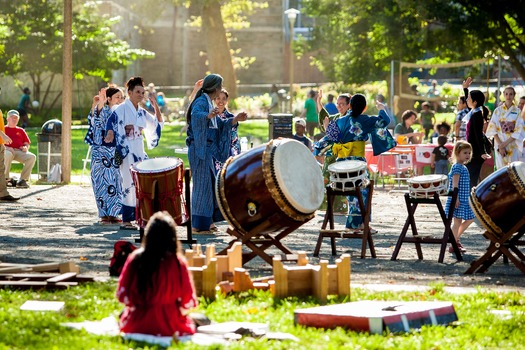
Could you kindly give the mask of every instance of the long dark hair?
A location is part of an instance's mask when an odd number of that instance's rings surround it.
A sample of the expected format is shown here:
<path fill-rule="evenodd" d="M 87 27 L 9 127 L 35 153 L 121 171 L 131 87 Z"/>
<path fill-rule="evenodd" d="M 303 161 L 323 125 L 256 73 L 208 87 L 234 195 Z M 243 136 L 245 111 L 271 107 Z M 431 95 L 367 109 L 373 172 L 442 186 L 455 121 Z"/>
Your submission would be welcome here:
<path fill-rule="evenodd" d="M 177 238 L 175 221 L 167 211 L 156 212 L 151 218 L 146 226 L 141 248 L 134 253 L 136 256 L 133 261 L 137 272 L 137 287 L 140 294 L 144 295 L 148 289 L 153 287 L 153 280 L 157 273 L 161 262 L 168 254 L 181 254 L 181 248 Z"/>
<path fill-rule="evenodd" d="M 360 94 L 354 94 L 350 100 L 350 104 L 352 108 L 351 116 L 355 118 L 362 114 L 365 109 L 367 105 L 366 98 L 364 95 Z"/>
<path fill-rule="evenodd" d="M 217 74 L 209 74 L 204 78 L 202 87 L 196 94 L 188 109 L 186 113 L 186 120 L 189 125 L 191 121 L 191 116 L 192 108 L 194 103 L 197 99 L 199 97 L 204 93 L 208 94 L 215 91 L 217 88 L 222 87 L 223 77 Z"/>
<path fill-rule="evenodd" d="M 417 113 L 415 111 L 411 110 L 406 110 L 402 115 L 402 122 L 404 127 L 406 127 L 406 120 L 410 118 L 413 115 L 417 117 Z"/>

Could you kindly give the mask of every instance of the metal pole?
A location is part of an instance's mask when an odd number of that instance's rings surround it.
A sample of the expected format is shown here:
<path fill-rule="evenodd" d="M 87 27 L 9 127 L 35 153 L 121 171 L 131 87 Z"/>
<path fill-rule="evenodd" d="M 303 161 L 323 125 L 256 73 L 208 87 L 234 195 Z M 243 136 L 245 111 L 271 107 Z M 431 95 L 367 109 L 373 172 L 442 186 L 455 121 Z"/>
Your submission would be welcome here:
<path fill-rule="evenodd" d="M 290 28 L 290 60 L 289 64 L 290 64 L 289 70 L 290 69 L 289 75 L 289 79 L 290 109 L 290 113 L 294 114 L 293 113 L 293 102 L 294 98 L 293 94 L 294 74 L 294 53 L 293 49 L 294 37 L 294 28 L 295 18 L 289 18 Z"/>
<path fill-rule="evenodd" d="M 500 96 L 501 82 L 501 56 L 498 56 L 498 72 L 497 89 L 497 93 L 496 98 L 495 107 L 498 107 L 499 103 Z"/>
<path fill-rule="evenodd" d="M 390 109 L 392 112 L 393 115 L 394 113 L 394 107 L 393 103 L 394 95 L 394 60 L 391 60 L 391 77 L 390 88 L 389 101 L 390 105 Z M 390 116 L 392 118 L 393 116 L 394 115 Z"/>

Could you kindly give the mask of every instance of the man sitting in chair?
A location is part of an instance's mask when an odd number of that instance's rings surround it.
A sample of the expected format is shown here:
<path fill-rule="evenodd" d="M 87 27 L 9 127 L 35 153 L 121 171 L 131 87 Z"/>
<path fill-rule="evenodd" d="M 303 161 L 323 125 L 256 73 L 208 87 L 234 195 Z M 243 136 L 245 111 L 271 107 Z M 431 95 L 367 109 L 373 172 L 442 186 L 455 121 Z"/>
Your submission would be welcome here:
<path fill-rule="evenodd" d="M 6 145 L 5 156 L 5 176 L 7 180 L 10 176 L 10 169 L 12 161 L 15 160 L 23 164 L 23 167 L 20 178 L 16 185 L 19 188 L 28 188 L 31 173 L 37 157 L 32 153 L 28 151 L 30 144 L 30 140 L 27 134 L 23 128 L 17 126 L 20 116 L 18 110 L 10 110 L 7 114 L 7 124 L 5 127 L 5 132 L 12 140 L 12 144 Z"/>

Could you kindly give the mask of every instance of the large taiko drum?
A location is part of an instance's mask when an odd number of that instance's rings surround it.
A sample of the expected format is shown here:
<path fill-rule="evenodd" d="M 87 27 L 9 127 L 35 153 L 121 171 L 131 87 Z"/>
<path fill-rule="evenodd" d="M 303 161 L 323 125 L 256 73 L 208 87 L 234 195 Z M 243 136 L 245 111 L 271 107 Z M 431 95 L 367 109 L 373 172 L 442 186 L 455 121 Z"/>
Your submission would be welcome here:
<path fill-rule="evenodd" d="M 330 174 L 330 185 L 335 190 L 345 191 L 352 190 L 359 187 L 366 187 L 369 183 L 367 175 L 367 162 L 356 160 L 347 160 L 333 163 L 328 166 L 328 170 Z"/>
<path fill-rule="evenodd" d="M 434 174 L 432 175 L 426 175 L 418 176 L 411 178 L 407 179 L 408 188 L 410 197 L 415 198 L 433 198 L 436 193 L 439 195 L 444 195 L 448 193 L 448 177 L 445 175 Z"/>
<path fill-rule="evenodd" d="M 158 157 L 144 160 L 131 166 L 131 172 L 136 191 L 137 202 L 136 209 L 137 222 L 140 227 L 144 227 L 151 216 L 158 211 L 167 211 L 174 219 L 178 225 L 184 224 L 188 219 L 185 201 L 183 195 L 183 188 L 184 168 L 182 160 L 178 158 L 164 157 Z"/>
<path fill-rule="evenodd" d="M 315 216 L 315 212 L 323 202 L 324 196 L 323 179 L 320 168 L 314 156 L 304 144 L 291 139 L 276 139 L 227 160 L 219 174 L 216 181 L 216 195 L 220 210 L 232 227 L 245 234 L 257 226 L 260 233 L 267 233 L 279 231 L 288 228 L 293 229 L 297 228 Z"/>
<path fill-rule="evenodd" d="M 490 175 L 486 178 L 477 186 L 473 188 L 469 198 L 470 204 L 475 214 L 487 230 L 498 238 L 506 233 L 522 219 L 524 215 L 525 203 L 525 163 L 521 162 L 513 162 L 508 166 L 500 169 Z"/>

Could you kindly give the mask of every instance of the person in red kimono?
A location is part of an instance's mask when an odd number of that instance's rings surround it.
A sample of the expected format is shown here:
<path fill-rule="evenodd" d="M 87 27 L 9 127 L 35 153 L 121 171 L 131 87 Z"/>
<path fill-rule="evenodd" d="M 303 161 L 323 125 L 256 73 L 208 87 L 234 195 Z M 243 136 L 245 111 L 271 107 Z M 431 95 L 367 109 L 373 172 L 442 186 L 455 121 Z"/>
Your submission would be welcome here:
<path fill-rule="evenodd" d="M 140 333 L 158 336 L 178 336 L 194 334 L 196 330 L 193 322 L 188 315 L 189 311 L 197 305 L 195 290 L 188 269 L 187 262 L 182 254 L 176 233 L 176 225 L 172 217 L 166 212 L 158 212 L 151 217 L 145 229 L 145 233 L 141 247 L 133 252 L 128 258 L 121 273 L 116 294 L 119 301 L 125 304 L 125 308 L 120 318 L 120 328 L 123 333 Z"/>

